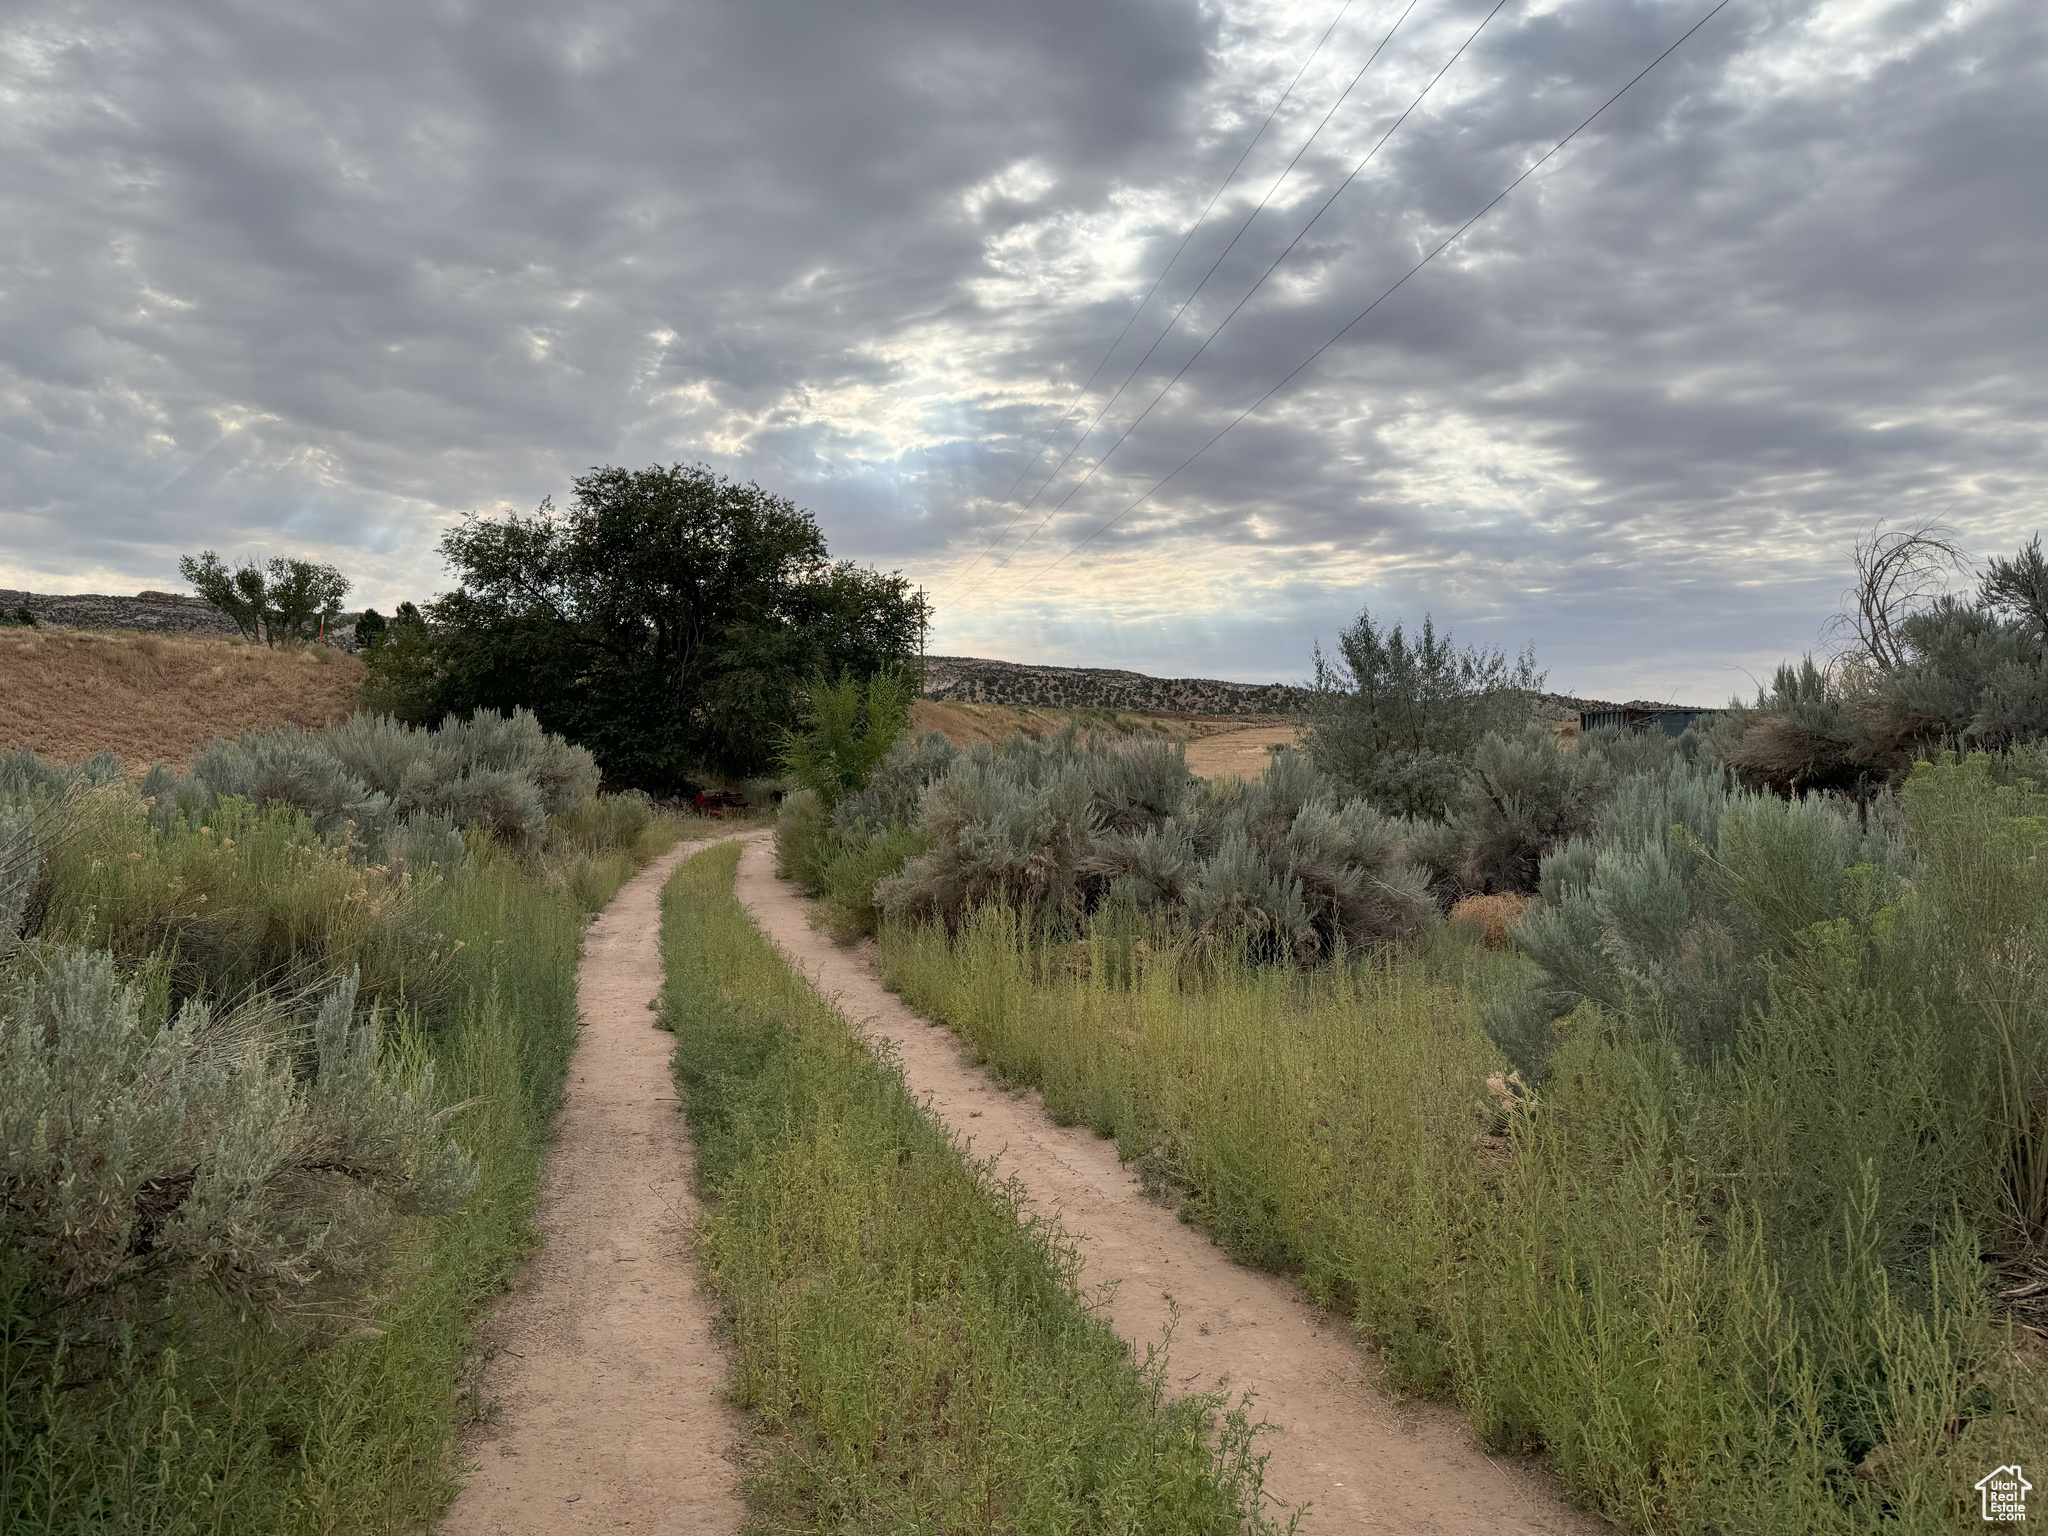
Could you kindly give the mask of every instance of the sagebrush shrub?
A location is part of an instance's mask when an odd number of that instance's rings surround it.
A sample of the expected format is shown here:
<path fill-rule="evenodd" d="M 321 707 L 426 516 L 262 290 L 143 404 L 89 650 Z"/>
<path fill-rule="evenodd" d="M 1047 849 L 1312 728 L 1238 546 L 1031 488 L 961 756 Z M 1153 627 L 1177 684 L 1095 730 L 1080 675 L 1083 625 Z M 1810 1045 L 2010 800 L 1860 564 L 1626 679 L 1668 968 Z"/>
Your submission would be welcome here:
<path fill-rule="evenodd" d="M 1699 761 L 1705 748 L 1696 732 L 1675 739 L 1656 731 L 1597 730 L 1565 739 L 1533 721 L 1518 731 L 1488 734 L 1476 745 L 1443 821 L 1409 823 L 1413 857 L 1429 872 L 1438 900 L 1446 906 L 1467 895 L 1533 894 L 1538 890 L 1542 861 L 1574 838 L 1592 833 L 1617 786 L 1629 778 L 1662 773 L 1673 761 Z"/>
<path fill-rule="evenodd" d="M 890 916 L 958 928 L 980 906 L 999 905 L 1057 924 L 1075 924 L 1110 901 L 1179 923 L 1206 949 L 1242 943 L 1269 958 L 1328 956 L 1340 947 L 1414 936 L 1427 917 L 1428 893 L 1397 826 L 1361 800 L 1339 801 L 1313 763 L 1298 753 L 1281 753 L 1256 782 L 1213 786 L 1188 773 L 1181 747 L 1167 742 L 1117 743 L 1069 729 L 1039 742 L 1017 734 L 999 748 L 979 745 L 953 762 L 922 797 L 918 825 L 928 847 L 876 890 L 876 904 Z"/>
<path fill-rule="evenodd" d="M 21 802 L 46 802 L 64 794 L 81 776 L 94 777 L 89 770 L 97 764 L 98 758 L 90 759 L 75 770 L 41 758 L 34 750 L 25 747 L 0 752 L 0 801 Z"/>
<path fill-rule="evenodd" d="M 117 764 L 51 765 L 24 753 L 0 758 L 0 867 L 30 871 L 27 902 L 5 901 L 13 955 L 0 958 L 0 1529 L 166 1532 L 392 1529 L 429 1526 L 446 1501 L 450 1408 L 470 1322 L 529 1238 L 528 1215 L 574 1034 L 574 968 L 583 918 L 610 897 L 657 835 L 623 854 L 584 855 L 575 843 L 611 841 L 648 809 L 571 808 L 560 842 L 517 859 L 435 813 L 410 816 L 382 840 L 322 838 L 304 810 L 225 797 L 163 768 L 149 786 L 194 793 L 157 822 Z M 478 1190 L 453 1220 L 413 1220 L 460 1204 L 466 1161 L 449 1150 L 436 1092 L 455 1100 L 445 1127 L 477 1158 Z M 337 977 L 360 970 L 353 1009 L 337 997 Z"/>
<path fill-rule="evenodd" d="M 774 830 L 779 872 L 810 895 L 822 898 L 827 929 L 843 943 L 876 933 L 881 915 L 875 889 L 927 845 L 915 826 L 925 790 L 950 767 L 959 754 L 941 733 L 932 732 L 915 739 L 904 736 L 865 771 L 864 781 L 851 788 L 844 784 L 831 807 L 815 788 L 798 788 L 783 799 Z"/>
<path fill-rule="evenodd" d="M 1071 729 L 1042 744 L 1017 735 L 999 749 L 980 744 L 959 758 L 923 795 L 919 824 L 931 847 L 877 890 L 877 903 L 892 916 L 956 921 L 973 907 L 994 902 L 1057 917 L 1078 915 L 1084 904 L 1082 865 L 1102 824 L 1087 754 Z"/>
<path fill-rule="evenodd" d="M 1730 1048 L 1746 1017 L 1764 1000 L 1773 960 L 1791 950 L 1804 928 L 1833 918 L 1870 915 L 1893 891 L 1905 855 L 1880 824 L 1861 826 L 1852 810 L 1815 797 L 1790 802 L 1726 786 L 1718 769 L 1678 760 L 1664 772 L 1624 778 L 1608 797 L 1594 833 L 1571 840 L 1543 860 L 1539 901 L 1515 927 L 1516 947 L 1540 968 L 1540 979 L 1488 1001 L 1481 1022 L 1504 1053 L 1532 1080 L 1546 1071 L 1555 1022 L 1584 1002 L 1640 1029 L 1667 1031 L 1687 1058 L 1698 1062 Z"/>
<path fill-rule="evenodd" d="M 391 816 L 390 796 L 365 784 L 344 761 L 311 734 L 295 727 L 251 731 L 235 739 L 216 738 L 196 756 L 190 778 L 198 788 L 190 802 L 208 810 L 221 799 L 235 796 L 259 807 L 277 801 L 306 813 L 323 837 L 345 836 L 350 827 L 374 828 L 380 833 Z M 181 809 L 189 799 L 181 787 L 171 793 Z"/>
<path fill-rule="evenodd" d="M 528 710 L 508 715 L 485 712 L 429 730 L 383 715 L 359 714 L 316 731 L 280 727 L 211 742 L 183 777 L 158 764 L 143 783 L 159 827 L 169 830 L 179 817 L 204 821 L 223 798 L 238 797 L 258 806 L 279 802 L 306 813 L 324 838 L 361 843 L 376 854 L 401 827 L 433 821 L 487 833 L 512 850 L 531 850 L 545 841 L 549 818 L 570 815 L 597 793 L 599 774 L 592 754 L 545 731 Z"/>
<path fill-rule="evenodd" d="M 832 807 L 832 825 L 846 833 L 860 826 L 880 829 L 893 825 L 908 825 L 916 820 L 924 791 L 949 769 L 960 753 L 941 732 L 929 732 L 917 737 L 904 736 L 874 765 L 861 789 L 841 798 Z"/>
<path fill-rule="evenodd" d="M 222 1013 L 194 1000 L 160 1023 L 145 1018 L 138 986 L 121 978 L 109 953 L 55 947 L 36 951 L 0 1002 L 0 1240 L 26 1256 L 38 1285 L 54 1298 L 82 1299 L 112 1319 L 137 1302 L 149 1306 L 179 1287 L 204 1286 L 242 1310 L 277 1317 L 340 1305 L 368 1286 L 382 1265 L 391 1221 L 403 1214 L 451 1214 L 466 1200 L 475 1175 L 467 1155 L 443 1138 L 430 1068 L 411 1082 L 390 1071 L 379 1055 L 379 1019 L 358 1013 L 352 977 L 329 992 L 308 1024 L 293 1028 L 264 1010 Z"/>

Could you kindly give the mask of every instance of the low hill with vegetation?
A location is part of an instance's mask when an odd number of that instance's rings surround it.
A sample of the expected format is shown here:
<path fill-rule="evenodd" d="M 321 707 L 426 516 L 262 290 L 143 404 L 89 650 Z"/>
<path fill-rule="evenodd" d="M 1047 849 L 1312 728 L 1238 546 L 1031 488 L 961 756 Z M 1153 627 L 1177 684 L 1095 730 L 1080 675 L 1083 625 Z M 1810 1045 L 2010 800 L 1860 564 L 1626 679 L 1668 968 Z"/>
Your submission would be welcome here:
<path fill-rule="evenodd" d="M 924 696 L 935 701 L 1064 709 L 1101 709 L 1132 713 L 1228 717 L 1267 717 L 1287 714 L 1297 707 L 1305 690 L 1283 684 L 1254 684 L 1204 679 L 1168 679 L 1117 669 L 1027 665 L 989 659 L 937 656 L 926 658 Z"/>
<path fill-rule="evenodd" d="M 1011 707 L 1036 711 L 1091 711 L 1130 715 L 1261 722 L 1294 716 L 1312 702 L 1314 689 L 1289 684 L 1158 677 L 1126 670 L 1026 664 L 982 658 L 935 656 L 925 658 L 923 699 L 939 703 Z M 1575 718 L 1579 710 L 1623 708 L 1613 702 L 1537 690 L 1528 695 L 1536 718 L 1559 721 Z M 1656 708 L 1662 705 L 1638 699 L 1626 707 Z"/>
<path fill-rule="evenodd" d="M 321 725 L 354 710 L 364 668 L 357 658 L 324 646 L 275 650 L 217 633 L 151 633 L 9 626 L 0 629 L 0 750 L 26 748 L 67 763 L 110 749 L 138 773 L 157 758 L 183 765 L 211 738 L 264 727 Z"/>
<path fill-rule="evenodd" d="M 147 590 L 131 596 L 106 594 L 40 594 L 0 588 L 0 611 L 12 617 L 25 611 L 37 624 L 99 630 L 131 630 L 149 633 L 233 635 L 237 632 L 234 623 L 216 608 L 197 597 Z"/>

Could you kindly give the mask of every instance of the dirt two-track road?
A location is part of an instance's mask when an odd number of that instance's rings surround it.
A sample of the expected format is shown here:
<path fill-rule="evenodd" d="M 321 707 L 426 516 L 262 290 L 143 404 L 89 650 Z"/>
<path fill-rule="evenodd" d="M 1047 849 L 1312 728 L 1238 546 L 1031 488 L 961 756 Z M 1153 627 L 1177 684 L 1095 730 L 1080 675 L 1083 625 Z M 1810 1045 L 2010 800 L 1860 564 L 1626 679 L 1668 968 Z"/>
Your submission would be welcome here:
<path fill-rule="evenodd" d="M 692 1266 L 689 1227 L 698 1206 L 691 1188 L 691 1152 L 668 1066 L 674 1037 L 657 1029 L 650 1005 L 662 988 L 659 891 L 679 862 L 709 845 L 686 842 L 635 876 L 588 929 L 577 981 L 581 1028 L 538 1210 L 539 1241 L 507 1299 L 482 1329 L 480 1399 L 495 1407 L 464 1441 L 465 1485 L 439 1527 L 443 1536 L 495 1536 L 575 1530 L 636 1533 L 735 1533 L 744 1519 L 734 1452 L 743 1430 L 725 1400 L 726 1364 Z"/>
<path fill-rule="evenodd" d="M 743 1432 L 722 1397 L 726 1367 L 689 1260 L 689 1150 L 667 1065 L 672 1038 L 656 1029 L 648 1003 L 660 990 L 658 890 L 678 862 L 706 846 L 692 843 L 663 858 L 629 884 L 591 929 L 578 982 L 585 1021 L 540 1210 L 541 1243 L 510 1298 L 485 1329 L 484 1393 L 501 1405 L 467 1442 L 468 1483 L 440 1527 L 445 1536 L 591 1529 L 701 1536 L 738 1532 L 743 1521 L 735 1449 Z M 1111 1286 L 1106 1316 L 1137 1350 L 1162 1339 L 1176 1307 L 1171 1376 L 1182 1390 L 1254 1391 L 1256 1415 L 1272 1422 L 1266 1486 L 1276 1516 L 1307 1507 L 1304 1532 L 1589 1536 L 1609 1528 L 1570 1507 L 1537 1467 L 1486 1455 L 1450 1408 L 1390 1402 L 1342 1322 L 1319 1317 L 1288 1281 L 1241 1267 L 1171 1211 L 1146 1198 L 1107 1140 L 1053 1124 L 1036 1095 L 1007 1092 L 967 1060 L 954 1036 L 918 1017 L 879 984 L 868 951 L 839 949 L 809 925 L 806 903 L 773 873 L 772 847 L 755 835 L 741 857 L 736 893 L 763 930 L 869 1038 L 892 1043 L 909 1086 L 976 1156 L 990 1156 L 1080 1243 L 1088 1288 Z"/>

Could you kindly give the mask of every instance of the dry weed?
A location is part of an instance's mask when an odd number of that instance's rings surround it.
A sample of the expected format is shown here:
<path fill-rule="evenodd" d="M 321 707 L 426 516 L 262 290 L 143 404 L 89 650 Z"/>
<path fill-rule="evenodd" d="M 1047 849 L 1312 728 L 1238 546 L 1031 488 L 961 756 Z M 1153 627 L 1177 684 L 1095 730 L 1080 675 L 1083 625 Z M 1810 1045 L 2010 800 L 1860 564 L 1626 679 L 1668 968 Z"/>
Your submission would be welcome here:
<path fill-rule="evenodd" d="M 1528 905 L 1527 898 L 1514 892 L 1494 895 L 1470 895 L 1455 903 L 1449 914 L 1451 922 L 1476 925 L 1482 930 L 1484 946 L 1489 949 L 1502 949 L 1508 945 L 1508 931 L 1522 916 Z"/>

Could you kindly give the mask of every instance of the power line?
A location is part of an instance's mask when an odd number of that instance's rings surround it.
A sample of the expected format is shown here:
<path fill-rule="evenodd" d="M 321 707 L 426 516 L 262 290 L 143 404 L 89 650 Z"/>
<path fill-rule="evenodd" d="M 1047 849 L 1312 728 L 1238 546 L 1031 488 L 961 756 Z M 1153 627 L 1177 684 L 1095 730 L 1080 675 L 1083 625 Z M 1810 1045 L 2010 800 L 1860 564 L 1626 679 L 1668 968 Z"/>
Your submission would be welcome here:
<path fill-rule="evenodd" d="M 1090 421 L 1087 427 L 1029 499 L 1024 503 L 982 553 L 990 554 L 1045 492 L 1054 484 L 1067 465 L 1156 351 L 1158 347 L 1174 329 L 1182 315 L 1205 288 L 1224 260 L 1291 174 L 1299 161 L 1319 136 L 1337 110 L 1350 95 L 1386 47 L 1401 24 L 1419 0 L 1409 0 L 1407 4 L 1365 63 L 1354 76 L 1264 195 L 1258 204 L 1244 220 L 1196 286 L 1175 310 L 1166 325 L 1113 393 Z M 1105 452 L 1079 484 L 1085 484 L 1106 457 Z M 1000 570 L 1018 552 L 1014 550 L 994 567 Z M 970 594 L 989 579 L 985 576 L 982 582 L 969 589 Z M 1074 494 L 1071 489 L 1062 500 L 1061 505 Z"/>
<path fill-rule="evenodd" d="M 1087 471 L 1057 502 L 1034 529 L 969 592 L 969 596 L 1026 547 L 1068 503 L 1159 404 L 1299 244 L 1405 122 L 1509 0 L 1497 0 L 1478 25 L 1339 184 L 1202 343 Z"/>
<path fill-rule="evenodd" d="M 1732 2 L 1719 0 L 1714 6 L 1603 103 L 1392 284 L 1305 359 L 1151 487 L 1067 551 L 1014 586 L 965 612 L 971 613 L 1015 594 L 1069 559 L 1148 500 L 1309 367 L 1427 265 L 1472 228 L 1540 168 L 1557 155 L 1608 109 Z"/>
<path fill-rule="evenodd" d="M 1189 225 L 1175 251 L 1079 391 L 1075 401 L 1048 432 L 1034 454 L 969 538 L 978 540 L 999 509 L 1009 502 L 1058 432 L 1067 425 L 1106 366 L 1188 246 L 1194 236 L 1291 96 L 1314 59 L 1318 57 L 1354 1 L 1343 0 L 1335 16 L 1260 126 L 1195 221 Z M 978 552 L 956 576 L 947 579 L 940 593 L 965 576 L 982 557 Z"/>

